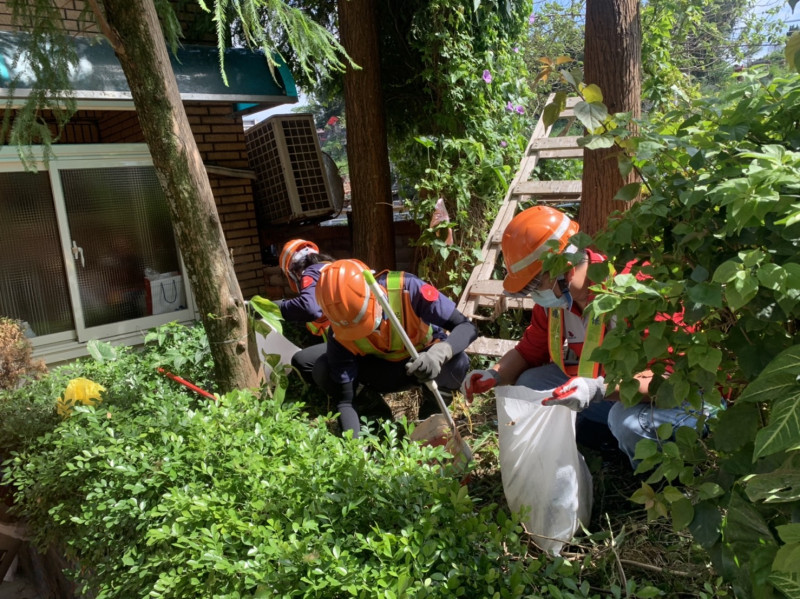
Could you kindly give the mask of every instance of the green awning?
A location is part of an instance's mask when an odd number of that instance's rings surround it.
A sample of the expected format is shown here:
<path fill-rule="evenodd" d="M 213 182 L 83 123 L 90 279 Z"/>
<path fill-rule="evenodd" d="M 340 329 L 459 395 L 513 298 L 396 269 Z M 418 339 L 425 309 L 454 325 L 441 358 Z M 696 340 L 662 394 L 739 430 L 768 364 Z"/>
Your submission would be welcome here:
<path fill-rule="evenodd" d="M 177 57 L 170 53 L 170 58 L 182 100 L 215 102 L 228 101 L 248 106 L 245 112 L 253 112 L 284 104 L 297 102 L 297 92 L 293 78 L 285 63 L 275 69 L 275 79 L 271 74 L 263 53 L 239 48 L 228 49 L 225 53 L 225 70 L 229 86 L 223 82 L 219 67 L 219 56 L 217 47 L 186 45 L 178 50 Z M 112 48 L 105 40 L 98 41 L 78 37 L 74 39 L 80 58 L 80 64 L 71 78 L 75 96 L 80 108 L 98 107 L 132 100 L 125 76 Z M 11 81 L 17 79 L 17 87 L 14 93 L 15 99 L 28 97 L 33 75 L 23 59 L 14 63 L 22 37 L 27 33 L 0 31 L 0 97 L 8 99 Z"/>

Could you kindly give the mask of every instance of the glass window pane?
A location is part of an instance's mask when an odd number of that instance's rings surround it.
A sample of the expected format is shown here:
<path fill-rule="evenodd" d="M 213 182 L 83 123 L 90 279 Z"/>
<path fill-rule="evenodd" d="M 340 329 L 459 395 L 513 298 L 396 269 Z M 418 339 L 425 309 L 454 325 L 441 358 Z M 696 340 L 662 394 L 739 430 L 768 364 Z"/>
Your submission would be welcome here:
<path fill-rule="evenodd" d="M 76 264 L 86 327 L 142 317 L 152 313 L 145 283 L 145 273 L 178 273 L 180 266 L 166 201 L 152 166 L 60 170 L 72 241 L 83 250 L 83 261 Z M 179 297 L 186 298 L 182 279 L 178 279 Z M 185 308 L 177 305 L 171 309 Z"/>
<path fill-rule="evenodd" d="M 48 173 L 13 172 L 0 174 L 0 314 L 28 322 L 31 334 L 38 336 L 70 330 L 74 328 L 61 247 Z"/>

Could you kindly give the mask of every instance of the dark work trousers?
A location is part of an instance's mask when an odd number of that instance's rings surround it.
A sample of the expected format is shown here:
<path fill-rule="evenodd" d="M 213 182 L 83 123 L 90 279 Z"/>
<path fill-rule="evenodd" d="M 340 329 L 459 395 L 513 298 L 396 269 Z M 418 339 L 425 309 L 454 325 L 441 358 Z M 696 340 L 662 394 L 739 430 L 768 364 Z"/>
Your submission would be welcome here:
<path fill-rule="evenodd" d="M 355 357 L 358 362 L 358 375 L 355 385 L 362 384 L 381 394 L 408 390 L 422 384 L 415 377 L 406 375 L 405 366 L 408 360 L 394 361 L 383 360 L 372 355 Z M 453 390 L 459 389 L 470 365 L 468 356 L 462 351 L 444 364 L 439 375 L 435 380 L 447 403 Z M 330 379 L 327 355 L 322 355 L 317 359 L 313 369 L 313 381 L 331 396 L 337 397 L 338 385 Z M 424 401 L 419 413 L 439 411 L 433 396 L 424 393 Z M 425 408 L 429 402 L 433 402 L 432 410 Z M 358 409 L 357 403 L 354 407 Z"/>
<path fill-rule="evenodd" d="M 312 374 L 314 366 L 320 357 L 325 355 L 327 343 L 323 342 L 300 350 L 294 354 L 291 360 L 291 364 L 299 373 L 305 382 L 309 384 L 314 384 L 314 380 Z"/>

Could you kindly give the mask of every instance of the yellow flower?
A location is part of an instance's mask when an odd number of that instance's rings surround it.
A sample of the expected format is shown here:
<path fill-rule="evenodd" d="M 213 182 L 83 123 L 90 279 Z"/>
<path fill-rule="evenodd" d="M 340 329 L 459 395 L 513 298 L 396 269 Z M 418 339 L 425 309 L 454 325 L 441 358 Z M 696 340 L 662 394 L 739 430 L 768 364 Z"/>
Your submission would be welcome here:
<path fill-rule="evenodd" d="M 100 393 L 106 390 L 104 387 L 88 379 L 82 377 L 70 380 L 66 388 L 63 397 L 58 398 L 56 404 L 58 414 L 63 418 L 67 418 L 71 415 L 72 407 L 79 403 L 83 405 L 96 405 L 102 401 Z"/>

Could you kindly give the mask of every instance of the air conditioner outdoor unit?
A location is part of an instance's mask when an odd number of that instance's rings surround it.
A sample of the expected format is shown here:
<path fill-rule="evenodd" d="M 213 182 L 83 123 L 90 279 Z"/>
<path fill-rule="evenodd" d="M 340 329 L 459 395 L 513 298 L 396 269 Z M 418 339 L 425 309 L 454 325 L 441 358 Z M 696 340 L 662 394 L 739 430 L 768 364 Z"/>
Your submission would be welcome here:
<path fill-rule="evenodd" d="M 323 220 L 342 208 L 336 206 L 334 196 L 317 135 L 313 115 L 309 114 L 274 115 L 245 130 L 246 144 L 250 166 L 257 176 L 254 186 L 256 212 L 260 224 L 273 224 Z"/>

